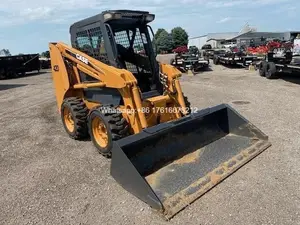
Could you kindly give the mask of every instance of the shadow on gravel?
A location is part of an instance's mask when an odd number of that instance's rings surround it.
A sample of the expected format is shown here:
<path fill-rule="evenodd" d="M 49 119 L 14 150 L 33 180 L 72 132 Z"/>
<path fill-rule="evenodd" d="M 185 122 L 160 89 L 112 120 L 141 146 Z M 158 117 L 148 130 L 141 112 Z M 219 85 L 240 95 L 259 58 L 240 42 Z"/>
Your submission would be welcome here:
<path fill-rule="evenodd" d="M 247 68 L 244 67 L 239 65 L 224 64 L 218 64 L 220 65 L 226 67 L 224 68 L 233 69 L 242 69 L 246 70 Z"/>
<path fill-rule="evenodd" d="M 30 72 L 25 74 L 24 76 L 20 75 L 14 77 L 4 78 L 0 78 L 0 80 L 14 80 L 20 78 L 27 77 L 36 76 L 44 74 L 51 72 L 52 71 L 42 70 L 44 71 L 36 72 L 38 71 L 34 72 Z"/>
<path fill-rule="evenodd" d="M 206 72 L 210 72 L 214 70 L 210 67 L 206 67 L 208 68 L 203 68 L 196 71 L 195 74 L 196 75 L 200 75 Z M 185 74 L 187 73 L 185 72 L 181 71 Z"/>
<path fill-rule="evenodd" d="M 50 72 L 52 71 L 50 71 L 43 70 L 39 72 L 27 73 L 26 74 L 24 77 L 35 76 L 45 74 Z"/>
<path fill-rule="evenodd" d="M 206 73 L 207 72 L 213 71 L 213 69 L 211 68 L 205 68 L 207 69 L 202 69 L 196 72 L 192 75 L 189 75 L 188 72 L 184 71 L 180 71 L 182 75 L 182 78 L 187 77 L 201 76 L 202 75 Z"/>
<path fill-rule="evenodd" d="M 280 74 L 278 78 L 291 83 L 295 84 L 300 85 L 300 75 L 299 73 L 297 74 Z"/>
<path fill-rule="evenodd" d="M 214 70 L 210 67 L 208 67 L 200 71 L 203 72 L 207 72 L 212 71 Z"/>
<path fill-rule="evenodd" d="M 27 84 L 16 84 L 18 85 L 12 84 L 0 84 L 0 91 L 6 90 L 14 88 L 22 87 L 23 86 L 27 86 Z"/>

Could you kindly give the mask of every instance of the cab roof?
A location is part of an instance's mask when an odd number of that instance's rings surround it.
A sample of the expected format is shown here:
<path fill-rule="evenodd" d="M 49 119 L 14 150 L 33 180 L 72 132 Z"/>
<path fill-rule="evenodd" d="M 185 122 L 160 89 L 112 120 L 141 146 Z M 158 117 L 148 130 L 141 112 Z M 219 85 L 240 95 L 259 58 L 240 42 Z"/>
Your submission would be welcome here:
<path fill-rule="evenodd" d="M 79 21 L 75 23 L 70 26 L 70 33 L 72 29 L 77 28 L 84 27 L 97 22 L 103 23 L 107 22 L 108 23 L 119 24 L 128 22 L 135 23 L 142 23 L 146 24 L 154 20 L 155 16 L 154 14 L 150 14 L 149 12 L 145 11 L 125 10 L 106 10 L 101 13 L 85 19 Z M 146 20 L 147 16 L 151 16 L 153 19 L 149 21 Z"/>

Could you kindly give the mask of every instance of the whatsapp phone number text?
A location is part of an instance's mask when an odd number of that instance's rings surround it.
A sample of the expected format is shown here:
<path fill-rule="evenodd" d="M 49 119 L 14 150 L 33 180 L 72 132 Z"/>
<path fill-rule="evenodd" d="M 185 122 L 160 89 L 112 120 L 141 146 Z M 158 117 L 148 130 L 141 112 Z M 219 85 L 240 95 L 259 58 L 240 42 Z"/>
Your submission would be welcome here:
<path fill-rule="evenodd" d="M 132 114 L 137 112 L 148 113 L 161 113 L 159 114 L 166 113 L 180 113 L 189 112 L 194 113 L 199 111 L 197 107 L 185 107 L 187 108 L 179 107 L 154 107 L 152 108 L 144 107 L 140 109 L 116 109 L 119 111 L 117 112 L 126 113 Z M 115 110 L 113 109 L 108 109 L 103 111 L 107 112 L 114 113 Z"/>

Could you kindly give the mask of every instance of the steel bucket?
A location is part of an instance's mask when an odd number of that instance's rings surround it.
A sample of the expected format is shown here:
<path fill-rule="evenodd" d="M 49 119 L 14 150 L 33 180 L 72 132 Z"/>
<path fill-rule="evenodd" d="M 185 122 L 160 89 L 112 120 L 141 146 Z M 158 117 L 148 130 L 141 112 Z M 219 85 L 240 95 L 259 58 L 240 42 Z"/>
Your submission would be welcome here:
<path fill-rule="evenodd" d="M 208 108 L 176 121 L 162 124 L 149 128 L 138 134 L 127 137 L 114 143 L 112 153 L 111 174 L 118 183 L 125 189 L 161 213 L 168 219 L 172 217 L 209 190 L 270 146 L 267 136 L 228 105 L 222 104 L 212 108 Z"/>

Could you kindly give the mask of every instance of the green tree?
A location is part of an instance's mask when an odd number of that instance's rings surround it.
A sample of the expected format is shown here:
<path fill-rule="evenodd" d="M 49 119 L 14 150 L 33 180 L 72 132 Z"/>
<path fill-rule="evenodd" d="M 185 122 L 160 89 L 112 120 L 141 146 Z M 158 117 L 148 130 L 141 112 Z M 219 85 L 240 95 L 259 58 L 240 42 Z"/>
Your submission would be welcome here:
<path fill-rule="evenodd" d="M 138 51 L 144 50 L 144 49 L 143 45 L 139 44 L 140 45 L 135 45 L 134 48 Z"/>
<path fill-rule="evenodd" d="M 166 52 L 171 52 L 173 48 L 173 41 L 172 37 L 168 32 L 164 30 L 159 35 L 156 41 L 157 49 L 159 53 Z"/>
<path fill-rule="evenodd" d="M 154 36 L 155 39 L 157 40 L 159 36 L 162 32 L 167 32 L 165 29 L 161 28 L 159 28 L 156 32 Z"/>
<path fill-rule="evenodd" d="M 1 55 L 4 56 L 11 56 L 11 54 L 9 50 L 10 49 L 3 49 L 1 50 L 0 51 L 0 57 Z"/>
<path fill-rule="evenodd" d="M 188 37 L 189 37 L 187 33 L 183 28 L 179 27 L 176 27 L 172 29 L 171 32 L 174 44 L 175 49 L 177 47 L 184 46 L 188 45 Z"/>
<path fill-rule="evenodd" d="M 48 51 L 44 51 L 46 52 L 42 52 L 41 55 L 41 56 L 46 58 L 50 58 L 50 52 Z"/>

